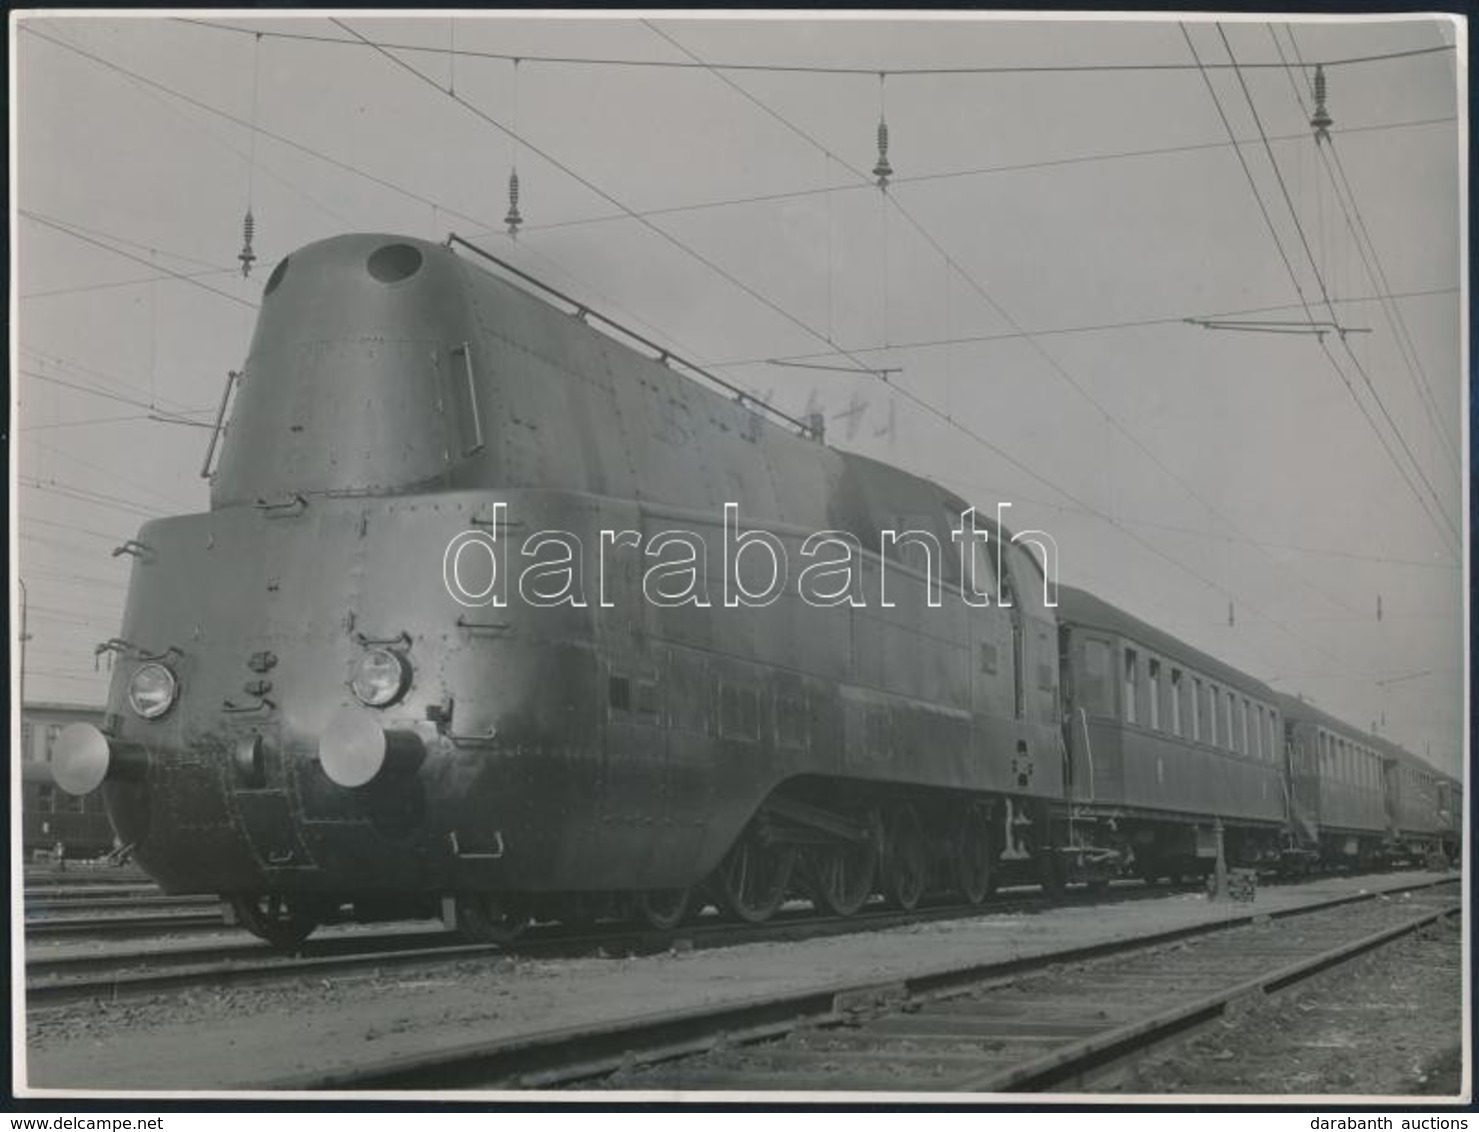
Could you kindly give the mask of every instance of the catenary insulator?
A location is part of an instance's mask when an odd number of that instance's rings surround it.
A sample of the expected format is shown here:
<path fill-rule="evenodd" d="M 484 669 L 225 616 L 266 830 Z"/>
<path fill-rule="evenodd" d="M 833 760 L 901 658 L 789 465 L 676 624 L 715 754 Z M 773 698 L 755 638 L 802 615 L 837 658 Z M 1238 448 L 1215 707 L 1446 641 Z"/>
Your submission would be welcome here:
<path fill-rule="evenodd" d="M 252 248 L 254 232 L 254 217 L 249 207 L 243 221 L 243 246 L 238 258 L 242 265 L 242 274 L 244 278 L 248 277 L 256 257 Z"/>
<path fill-rule="evenodd" d="M 516 238 L 522 219 L 518 206 L 519 192 L 519 179 L 516 169 L 510 173 L 508 190 L 509 194 L 509 208 L 504 219 L 509 235 Z"/>
<path fill-rule="evenodd" d="M 888 180 L 893 174 L 893 170 L 888 160 L 887 154 L 888 146 L 888 128 L 885 120 L 881 118 L 877 128 L 878 159 L 872 172 L 876 179 L 879 187 L 883 189 L 887 187 Z"/>
<path fill-rule="evenodd" d="M 1310 122 L 1317 140 L 1328 140 L 1328 132 L 1333 122 L 1325 105 L 1327 89 L 1323 66 L 1317 64 L 1314 82 L 1314 92 L 1316 107 Z"/>

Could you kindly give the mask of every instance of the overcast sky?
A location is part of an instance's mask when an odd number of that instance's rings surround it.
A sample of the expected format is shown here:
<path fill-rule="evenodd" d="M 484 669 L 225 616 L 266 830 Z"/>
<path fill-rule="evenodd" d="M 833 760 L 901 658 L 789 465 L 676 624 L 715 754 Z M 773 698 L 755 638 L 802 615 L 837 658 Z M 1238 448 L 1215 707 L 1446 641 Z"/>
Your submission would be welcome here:
<path fill-rule="evenodd" d="M 18 556 L 30 599 L 26 697 L 100 704 L 107 673 L 93 674 L 92 646 L 117 632 L 128 563 L 109 555 L 147 516 L 204 509 L 206 429 L 151 418 L 184 413 L 208 421 L 229 369 L 241 364 L 269 267 L 301 244 L 348 230 L 467 236 L 795 413 L 821 406 L 834 444 L 893 461 L 1057 538 L 1062 581 L 1086 588 L 1241 668 L 1456 771 L 1462 743 L 1462 410 L 1459 79 L 1467 63 L 1459 28 L 1441 20 L 1120 22 L 973 18 L 829 20 L 446 17 L 235 18 L 208 12 L 209 26 L 162 17 L 28 17 L 12 23 L 15 213 Z M 1325 61 L 1333 129 L 1323 156 L 1309 128 L 1314 63 Z M 1205 328 L 1183 320 L 1213 318 L 1343 326 L 1346 335 Z M 511 162 L 518 161 L 525 225 L 515 242 L 502 231 Z M 870 181 L 882 106 L 895 176 L 885 197 Z M 235 261 L 250 200 L 259 268 L 243 280 Z M 776 365 L 769 359 L 894 370 L 888 377 Z M 737 65 L 734 69 L 632 66 L 641 61 Z"/>

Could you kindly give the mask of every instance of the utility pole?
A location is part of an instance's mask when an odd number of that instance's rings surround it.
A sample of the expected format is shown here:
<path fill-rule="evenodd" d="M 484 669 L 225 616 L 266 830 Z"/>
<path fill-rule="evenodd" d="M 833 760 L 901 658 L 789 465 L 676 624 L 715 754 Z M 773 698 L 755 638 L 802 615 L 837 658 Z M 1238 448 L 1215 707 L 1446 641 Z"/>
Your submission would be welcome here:
<path fill-rule="evenodd" d="M 23 713 L 25 706 L 26 643 L 31 638 L 27 628 L 28 620 L 28 593 L 26 585 L 23 579 L 16 577 L 21 595 L 21 611 L 19 645 L 19 700 Z"/>

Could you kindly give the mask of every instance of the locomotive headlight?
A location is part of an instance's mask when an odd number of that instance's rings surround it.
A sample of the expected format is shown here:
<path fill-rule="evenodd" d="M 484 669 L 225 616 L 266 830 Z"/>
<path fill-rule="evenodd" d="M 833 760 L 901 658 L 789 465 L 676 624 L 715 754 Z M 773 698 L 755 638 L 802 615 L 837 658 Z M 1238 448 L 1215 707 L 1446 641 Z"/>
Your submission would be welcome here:
<path fill-rule="evenodd" d="M 410 681 L 411 671 L 409 663 L 403 656 L 390 650 L 377 648 L 368 651 L 359 659 L 350 682 L 351 691 L 359 701 L 368 706 L 383 707 L 395 702 L 404 692 Z"/>
<path fill-rule="evenodd" d="M 152 720 L 164 714 L 174 704 L 178 691 L 177 680 L 169 668 L 161 664 L 151 662 L 143 665 L 133 674 L 128 687 L 128 700 L 133 711 L 142 718 Z"/>

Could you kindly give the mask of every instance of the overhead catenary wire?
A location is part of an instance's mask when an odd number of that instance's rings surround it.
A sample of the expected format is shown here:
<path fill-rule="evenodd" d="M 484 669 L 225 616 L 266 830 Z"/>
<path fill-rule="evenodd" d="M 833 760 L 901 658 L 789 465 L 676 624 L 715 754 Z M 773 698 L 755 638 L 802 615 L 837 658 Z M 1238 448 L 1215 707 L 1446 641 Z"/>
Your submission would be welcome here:
<path fill-rule="evenodd" d="M 972 169 L 943 171 L 893 178 L 896 184 L 1031 170 L 1058 166 L 1228 148 L 1233 142 L 1219 141 L 1080 155 Z M 480 225 L 484 233 L 498 230 L 484 221 L 280 133 L 257 126 L 256 131 L 264 137 L 459 220 Z M 244 128 L 253 128 L 245 119 L 77 46 L 22 24 L 20 31 L 71 52 L 139 84 Z M 640 210 L 640 216 L 653 217 L 689 211 L 802 198 L 827 191 L 824 187 L 798 190 Z M 1456 116 L 1451 115 L 1360 126 L 1346 126 L 1331 133 L 1350 133 L 1427 127 L 1457 122 Z M 524 226 L 526 231 L 545 231 L 557 228 L 630 219 L 628 212 Z M 834 191 L 843 192 L 873 187 L 869 185 L 833 186 Z M 1305 137 L 1304 133 L 1275 136 L 1274 140 L 1288 140 Z"/>
<path fill-rule="evenodd" d="M 1289 258 L 1256 181 L 1240 146 L 1235 145 L 1233 149 L 1269 233 L 1293 286 L 1307 320 L 1312 324 L 1316 321 L 1298 274 Z M 1441 534 L 1443 529 L 1386 440 L 1346 374 L 1320 338 L 1320 347 L 1370 427 L 1377 436 L 1388 456 L 1408 487 Z M 1218 115 L 1230 139 L 1237 137 L 1207 70 L 1203 67 L 1201 76 Z M 1184 22 L 1179 26 L 1193 59 L 1202 62 Z M 1453 548 L 1444 537 L 1445 549 L 1451 554 Z"/>
<path fill-rule="evenodd" d="M 75 451 L 49 444 L 37 439 L 29 438 L 28 443 L 35 447 L 101 473 L 108 477 L 110 481 L 125 484 L 143 491 L 176 508 L 182 508 L 191 506 L 178 498 L 160 491 L 113 468 L 88 459 Z"/>
<path fill-rule="evenodd" d="M 21 486 L 66 497 L 92 505 L 127 510 L 146 518 L 160 518 L 169 515 L 166 511 L 112 494 L 68 484 L 51 479 L 45 480 L 28 476 L 16 476 L 16 482 Z"/>
<path fill-rule="evenodd" d="M 1441 448 L 1454 470 L 1458 471 L 1458 456 L 1452 447 L 1448 432 L 1441 426 L 1434 396 L 1400 304 L 1396 301 L 1376 247 L 1356 199 L 1330 131 L 1326 130 L 1321 145 L 1316 146 L 1317 157 L 1329 178 L 1348 230 L 1387 323 L 1392 330 L 1403 361 L 1418 393 L 1419 400 Z M 1286 66 L 1286 74 L 1295 99 L 1303 115 L 1308 117 L 1309 112 L 1291 66 Z M 1285 30 L 1300 67 L 1304 66 L 1292 28 L 1286 24 Z M 1288 61 L 1271 22 L 1267 29 L 1281 60 Z"/>
<path fill-rule="evenodd" d="M 468 221 L 482 231 L 494 231 L 485 218 L 464 212 L 409 188 L 280 133 L 258 126 L 256 132 L 298 152 L 439 212 L 449 218 Z M 20 25 L 21 32 L 60 48 L 133 82 L 244 128 L 254 128 L 251 123 L 239 116 L 128 68 L 97 54 L 42 32 L 27 22 Z M 524 245 L 523 254 L 530 255 L 551 266 L 564 277 L 575 280 L 613 309 L 621 309 L 615 301 L 577 277 L 551 256 Z M 622 311 L 634 322 L 648 328 L 658 337 L 668 340 L 690 356 L 701 358 L 701 354 L 638 316 Z"/>
<path fill-rule="evenodd" d="M 949 252 L 904 206 L 895 196 L 884 191 L 884 207 L 897 209 L 901 215 L 926 241 L 944 261 L 948 270 L 953 266 L 965 281 L 992 310 L 1022 336 L 1053 370 L 1144 453 L 1158 467 L 1212 515 L 1225 522 L 1229 521 L 1186 481 L 1171 469 L 1087 390 L 1010 315 L 963 266 L 957 264 Z M 760 100 L 727 75 L 713 72 L 717 77 L 790 131 L 817 148 L 827 151 L 823 143 Z M 1316 587 L 1287 565 L 1272 560 L 1302 583 L 1338 605 L 1348 605 Z M 646 25 L 695 61 L 701 61 L 695 53 L 645 19 Z M 951 428 L 959 428 L 953 414 L 930 404 L 929 410 Z M 840 157 L 841 166 L 865 182 L 869 176 Z M 1116 517 L 1088 506 L 1090 512 L 1117 527 Z M 1153 546 L 1128 528 L 1119 528 L 1145 547 Z M 1226 588 L 1211 582 L 1211 587 L 1231 598 Z M 1323 650 L 1320 646 L 1290 633 L 1302 643 Z M 922 400 L 906 392 L 910 399 L 921 405 Z M 1169 561 L 1178 561 L 1170 558 L 1157 548 L 1157 553 Z M 1191 571 L 1204 582 L 1210 582 L 1199 572 Z M 891 384 L 890 388 L 903 390 L 901 386 Z M 1184 569 L 1190 569 L 1183 563 L 1176 563 Z M 885 319 L 885 346 L 887 341 Z"/>
<path fill-rule="evenodd" d="M 19 209 L 18 214 L 28 219 L 71 237 L 135 262 L 236 304 L 257 310 L 258 304 L 206 284 L 198 277 L 171 269 L 161 264 L 153 263 L 148 259 L 89 236 L 84 233 L 25 209 Z"/>
<path fill-rule="evenodd" d="M 504 52 L 376 40 L 351 31 L 355 39 L 245 27 L 190 17 L 174 17 L 180 22 L 231 33 L 354 47 L 364 46 L 380 49 L 509 61 L 518 58 L 537 64 L 665 69 L 698 69 L 843 76 L 873 76 L 884 70 L 895 76 L 962 76 L 999 74 L 1124 73 L 1192 70 L 1192 65 L 1173 61 L 1134 63 L 1039 64 L 916 67 L 860 65 L 850 67 L 792 64 L 733 62 L 698 63 L 669 60 L 605 57 L 559 56 Z M 1320 61 L 1327 68 L 1393 61 L 1455 51 L 1453 45 L 1444 45 L 1326 59 Z M 1273 69 L 1281 65 L 1269 60 L 1251 65 Z"/>
<path fill-rule="evenodd" d="M 947 335 L 943 337 L 893 342 L 889 347 L 858 345 L 848 347 L 854 354 L 946 348 L 957 345 L 987 343 L 1034 337 L 1094 333 L 1183 324 L 1189 320 L 1227 318 L 1282 312 L 1301 308 L 1298 302 L 1237 309 L 1196 316 L 1168 314 L 1114 321 L 1065 326 L 1034 328 L 967 335 Z M 711 368 L 733 368 L 784 361 L 798 361 L 838 356 L 837 348 L 804 353 L 783 355 L 779 358 L 760 355 L 710 362 Z M 1395 292 L 1396 298 L 1421 298 L 1457 294 L 1460 288 L 1453 286 Z M 1334 298 L 1337 305 L 1369 302 L 1373 296 L 1352 295 Z"/>
<path fill-rule="evenodd" d="M 72 52 L 147 88 L 151 88 L 231 122 L 251 129 L 253 125 L 228 112 L 185 94 L 77 46 L 51 37 L 23 23 L 20 30 L 56 46 Z M 487 227 L 480 219 L 458 211 L 416 192 L 277 133 L 257 127 L 256 131 L 283 144 L 385 188 L 453 216 Z M 899 183 L 943 177 L 962 176 L 1101 160 L 1112 160 L 1120 157 L 1145 156 L 1210 148 L 1236 147 L 1240 142 L 1234 141 L 1130 151 L 1116 154 L 1091 155 L 995 167 L 983 170 L 965 170 L 898 179 Z M 1388 129 L 1439 124 L 1456 120 L 1450 116 L 1437 118 L 1360 127 L 1346 127 L 1343 132 L 1355 132 L 1366 129 Z M 640 215 L 646 216 L 747 202 L 747 200 L 713 202 L 646 211 Z M 531 230 L 544 230 L 569 224 L 596 223 L 616 218 L 627 218 L 626 212 L 617 215 L 535 226 Z M 806 190 L 798 193 L 772 194 L 750 198 L 749 201 L 770 200 L 806 195 L 819 190 Z M 71 427 L 72 422 L 60 422 L 49 427 Z M 554 265 L 563 274 L 569 274 L 559 264 Z M 698 355 L 692 348 L 683 347 L 691 355 Z M 990 336 L 979 336 L 976 340 L 989 340 Z M 846 191 L 848 186 L 841 186 L 837 191 Z M 662 331 L 650 328 L 663 337 Z M 1165 321 L 1179 321 L 1177 317 Z M 860 352 L 870 348 L 861 346 Z"/>
<path fill-rule="evenodd" d="M 663 229 L 657 227 L 647 220 L 641 218 L 624 204 L 612 197 L 587 179 L 565 166 L 557 160 L 555 160 L 536 146 L 531 145 L 529 148 L 551 163 L 573 178 L 594 192 L 622 209 L 635 219 L 642 220 L 643 224 L 672 244 L 684 252 L 698 260 L 706 266 L 733 284 L 755 299 L 770 309 L 798 326 L 807 333 L 819 340 L 826 340 L 822 334 L 808 326 L 789 312 L 782 309 L 762 294 L 758 293 L 751 287 L 736 278 L 729 272 L 710 260 L 691 249 L 680 241 L 678 241 Z M 909 391 L 905 391 L 901 388 L 902 393 L 928 411 L 953 426 L 973 438 L 985 447 L 995 452 L 1011 463 L 1024 471 L 1033 478 L 1047 485 L 1054 490 L 1062 494 L 1073 499 L 1077 499 L 1077 497 L 1072 497 L 1071 493 L 1067 493 L 1052 483 L 1036 472 L 1024 466 L 1008 453 L 1004 453 L 1004 450 L 1001 450 L 1000 445 L 996 445 L 987 439 L 971 429 L 967 429 L 950 420 L 935 407 L 928 404 Z M 1224 587 L 1196 571 L 1176 559 L 1170 557 L 1162 550 L 1142 539 L 1131 531 L 1126 530 L 1127 536 L 1147 549 L 1169 562 L 1180 570 L 1187 571 L 1192 574 L 1203 583 L 1221 592 L 1226 593 L 1226 589 Z M 444 95 L 446 90 L 443 90 L 433 81 L 416 68 L 397 58 L 384 50 L 381 51 L 382 55 L 385 55 L 390 62 L 416 76 L 421 81 Z M 467 102 L 459 98 L 455 100 L 478 116 L 493 126 L 506 136 L 509 132 L 508 128 L 483 111 L 466 103 Z M 1096 513 L 1102 518 L 1106 518 L 1106 521 L 1113 522 L 1112 516 L 1103 516 L 1101 512 L 1097 512 L 1092 506 L 1083 505 L 1087 512 Z M 346 25 L 334 18 L 334 22 L 354 36 L 359 36 L 359 33 Z M 1303 643 L 1315 648 L 1322 648 L 1317 644 L 1307 641 Z M 846 356 L 846 351 L 840 351 L 844 355 Z M 1077 500 L 1077 502 L 1083 503 L 1083 500 Z M 935 246 L 938 247 L 938 242 Z"/>
<path fill-rule="evenodd" d="M 60 378 L 33 370 L 22 368 L 18 372 L 27 377 L 59 386 L 78 392 L 152 411 L 161 411 L 158 405 L 112 392 L 70 382 Z M 211 411 L 204 408 L 183 410 L 184 413 L 203 413 Z"/>
<path fill-rule="evenodd" d="M 585 187 L 626 212 L 664 240 L 704 265 L 761 304 L 819 341 L 826 342 L 824 335 L 726 270 L 635 211 L 565 164 L 525 139 L 526 147 Z M 1032 478 L 1116 526 L 1112 517 L 1104 515 L 1068 490 L 1052 482 L 973 429 L 953 420 L 932 404 L 902 386 L 895 386 L 899 393 L 928 413 L 968 436 Z M 1127 537 L 1148 551 L 1218 592 L 1231 597 L 1225 587 L 1171 556 L 1133 531 L 1120 527 Z M 385 49 L 376 48 L 382 56 L 443 96 L 450 97 L 444 89 L 426 74 Z M 509 133 L 508 127 L 459 96 L 455 101 L 505 135 Z M 358 31 L 332 16 L 331 21 L 350 34 L 365 39 Z M 1310 645 L 1321 651 L 1320 645 Z"/>
<path fill-rule="evenodd" d="M 1293 202 L 1247 83 L 1234 55 L 1221 22 L 1216 26 L 1251 114 L 1279 188 L 1320 291 L 1323 302 L 1333 319 L 1337 317 L 1319 265 L 1311 249 L 1296 207 Z M 1458 529 L 1447 514 L 1435 490 L 1366 370 L 1352 349 L 1344 334 L 1337 334 L 1338 340 L 1377 406 L 1383 418 L 1411 463 L 1413 470 L 1426 488 L 1442 520 L 1455 540 L 1459 540 Z M 1407 479 L 1405 471 L 1363 406 L 1363 413 L 1394 463 Z M 1321 335 L 1318 343 L 1333 365 L 1340 369 Z M 1432 517 L 1432 512 L 1408 479 L 1425 511 Z M 1352 396 L 1357 396 L 1347 380 L 1346 385 Z"/>
<path fill-rule="evenodd" d="M 1109 151 L 962 169 L 920 173 L 889 178 L 892 185 L 905 186 L 954 179 L 1033 171 L 1074 165 L 1195 153 L 1230 148 L 1234 143 L 1227 140 Z M 835 185 L 825 178 L 821 186 L 723 198 L 638 210 L 644 217 L 657 217 L 708 210 L 793 201 L 830 193 L 855 193 L 876 189 L 875 183 Z M 1429 118 L 1344 127 L 1331 133 L 1352 134 L 1427 127 L 1455 123 L 1457 116 Z M 525 227 L 528 232 L 539 232 L 628 220 L 627 213 L 613 212 L 595 216 L 549 221 Z M 1306 138 L 1306 132 L 1271 135 L 1272 141 L 1291 141 Z M 1248 144 L 1257 139 L 1244 138 L 1235 144 Z"/>
<path fill-rule="evenodd" d="M 35 364 L 45 367 L 61 367 L 67 377 L 94 382 L 94 387 L 109 390 L 116 386 L 142 394 L 151 393 L 148 389 L 138 383 L 98 369 L 69 358 L 43 351 L 24 344 L 19 347 L 21 353 L 29 356 Z M 174 406 L 170 411 L 185 415 L 212 411 L 205 407 L 194 407 L 173 398 L 160 397 L 140 406 L 151 409 Z"/>
<path fill-rule="evenodd" d="M 945 336 L 946 338 L 950 338 L 950 335 L 947 333 Z M 904 179 L 900 177 L 900 183 L 902 183 Z M 830 339 L 831 336 L 830 333 L 826 336 Z M 1221 144 L 1228 144 L 1226 143 L 1218 143 Z M 947 271 L 947 277 L 948 275 L 948 269 Z"/>

